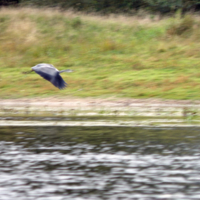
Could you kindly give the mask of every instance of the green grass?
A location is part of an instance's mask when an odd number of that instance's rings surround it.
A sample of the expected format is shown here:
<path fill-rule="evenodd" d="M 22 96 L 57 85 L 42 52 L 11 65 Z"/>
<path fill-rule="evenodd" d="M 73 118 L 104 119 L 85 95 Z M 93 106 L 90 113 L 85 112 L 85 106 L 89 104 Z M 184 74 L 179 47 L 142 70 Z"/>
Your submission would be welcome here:
<path fill-rule="evenodd" d="M 148 98 L 179 99 L 199 99 L 200 81 L 200 32 L 199 17 L 187 15 L 183 19 L 178 15 L 172 18 L 167 18 L 157 21 L 148 16 L 144 18 L 120 16 L 106 17 L 91 15 L 78 14 L 67 11 L 65 12 L 54 11 L 49 9 L 45 10 L 26 8 L 20 8 L 16 9 L 0 9 L 0 66 L 1 70 L 0 77 L 0 98 L 43 97 L 55 96 L 60 97 L 70 96 L 83 97 L 98 97 L 102 98 L 113 97 Z M 75 71 L 72 73 L 63 73 L 62 76 L 69 85 L 67 89 L 60 91 L 48 82 L 36 74 L 23 75 L 22 72 L 31 69 L 29 68 L 41 62 L 50 63 L 60 70 L 68 68 Z"/>

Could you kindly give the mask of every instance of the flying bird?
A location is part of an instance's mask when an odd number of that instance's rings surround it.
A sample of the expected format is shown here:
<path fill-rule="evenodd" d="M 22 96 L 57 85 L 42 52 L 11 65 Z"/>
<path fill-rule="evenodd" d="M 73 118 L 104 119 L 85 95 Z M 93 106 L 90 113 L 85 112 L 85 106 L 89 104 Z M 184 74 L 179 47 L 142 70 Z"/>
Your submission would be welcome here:
<path fill-rule="evenodd" d="M 60 75 L 60 73 L 65 72 L 71 72 L 73 71 L 69 69 L 65 70 L 62 70 L 60 71 L 53 66 L 53 65 L 45 63 L 41 63 L 32 67 L 32 70 L 30 72 L 34 71 L 38 74 L 45 79 L 49 81 L 56 87 L 60 89 L 65 89 L 63 88 L 67 87 L 67 84 Z M 27 73 L 29 72 L 25 72 L 23 73 Z"/>

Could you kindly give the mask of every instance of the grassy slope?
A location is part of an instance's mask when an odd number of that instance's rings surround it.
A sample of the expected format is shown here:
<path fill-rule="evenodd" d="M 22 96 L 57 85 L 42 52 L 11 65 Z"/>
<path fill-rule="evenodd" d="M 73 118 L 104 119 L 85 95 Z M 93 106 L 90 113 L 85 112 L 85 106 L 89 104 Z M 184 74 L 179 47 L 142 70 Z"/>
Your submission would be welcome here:
<path fill-rule="evenodd" d="M 200 79 L 200 35 L 198 19 L 194 17 L 189 19 L 189 26 L 187 20 L 184 21 L 178 18 L 174 19 L 165 19 L 158 21 L 153 21 L 149 19 L 138 19 L 135 17 L 114 16 L 109 18 L 74 14 L 69 12 L 61 12 L 49 10 L 41 10 L 26 8 L 20 9 L 6 9 L 0 10 L 0 65 L 1 69 L 0 78 L 0 98 L 9 98 L 32 97 L 37 96 L 44 97 L 51 96 L 108 97 L 112 96 L 119 97 L 148 98 L 152 97 L 174 99 L 199 99 Z M 62 73 L 63 77 L 69 85 L 68 89 L 60 91 L 48 82 L 44 80 L 36 74 L 24 75 L 20 72 L 29 70 L 30 67 L 42 62 L 51 63 L 60 70 L 68 68 L 76 71 L 73 73 Z"/>

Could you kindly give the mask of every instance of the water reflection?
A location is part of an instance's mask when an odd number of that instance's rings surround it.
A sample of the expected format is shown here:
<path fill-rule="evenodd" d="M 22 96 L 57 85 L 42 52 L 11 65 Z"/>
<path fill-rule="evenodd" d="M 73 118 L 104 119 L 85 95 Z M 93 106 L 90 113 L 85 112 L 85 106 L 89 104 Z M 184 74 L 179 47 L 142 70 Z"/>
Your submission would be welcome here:
<path fill-rule="evenodd" d="M 196 128 L 176 128 L 172 129 L 158 128 L 125 128 L 77 127 L 28 127 L 30 128 L 0 127 L 0 149 L 1 153 L 0 160 L 0 194 L 1 200 L 9 200 L 13 199 L 26 200 L 41 200 L 90 199 L 173 199 L 200 199 L 200 129 Z"/>

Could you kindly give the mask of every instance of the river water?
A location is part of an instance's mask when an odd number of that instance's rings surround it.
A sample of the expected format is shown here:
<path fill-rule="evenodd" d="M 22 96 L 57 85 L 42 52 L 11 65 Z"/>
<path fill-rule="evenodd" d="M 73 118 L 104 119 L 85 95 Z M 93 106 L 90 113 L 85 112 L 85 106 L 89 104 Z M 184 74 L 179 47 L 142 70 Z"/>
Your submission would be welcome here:
<path fill-rule="evenodd" d="M 152 200 L 161 199 L 165 200 L 190 199 L 200 199 L 200 128 L 188 127 L 189 128 L 139 127 L 135 128 L 115 127 L 0 127 L 0 200 L 7 200 L 80 200 L 84 199 L 91 200 L 98 200 L 107 199 L 111 200 L 120 199 L 129 199 Z"/>

